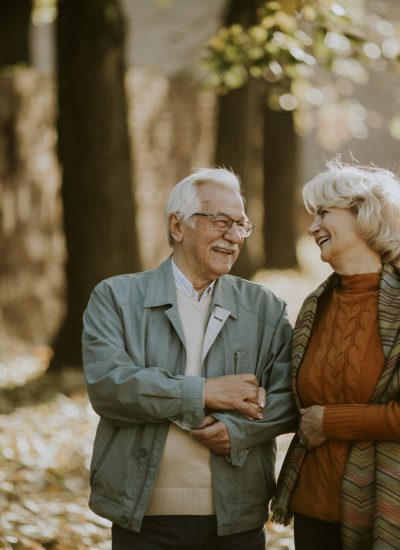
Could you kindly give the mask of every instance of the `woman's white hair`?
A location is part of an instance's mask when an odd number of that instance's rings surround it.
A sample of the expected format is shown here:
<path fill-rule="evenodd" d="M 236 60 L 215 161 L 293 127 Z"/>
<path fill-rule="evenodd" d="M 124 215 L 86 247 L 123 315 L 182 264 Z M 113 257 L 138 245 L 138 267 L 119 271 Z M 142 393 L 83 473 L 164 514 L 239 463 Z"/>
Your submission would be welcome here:
<path fill-rule="evenodd" d="M 312 214 L 316 213 L 322 208 L 351 208 L 357 216 L 357 229 L 360 235 L 381 257 L 383 262 L 388 263 L 400 268 L 400 181 L 397 176 L 388 170 L 378 168 L 373 166 L 369 167 L 342 164 L 339 157 L 327 162 L 327 170 L 319 174 L 305 185 L 303 191 L 303 198 L 307 211 Z"/>
<path fill-rule="evenodd" d="M 173 243 L 169 228 L 169 220 L 172 213 L 177 214 L 182 222 L 187 225 L 190 223 L 190 219 L 193 214 L 201 209 L 201 203 L 198 194 L 198 188 L 201 184 L 208 183 L 213 183 L 237 192 L 241 195 L 244 203 L 244 199 L 242 195 L 240 182 L 238 176 L 231 171 L 224 168 L 200 168 L 199 170 L 185 178 L 173 187 L 170 193 L 165 212 L 166 218 L 168 242 L 172 247 Z"/>

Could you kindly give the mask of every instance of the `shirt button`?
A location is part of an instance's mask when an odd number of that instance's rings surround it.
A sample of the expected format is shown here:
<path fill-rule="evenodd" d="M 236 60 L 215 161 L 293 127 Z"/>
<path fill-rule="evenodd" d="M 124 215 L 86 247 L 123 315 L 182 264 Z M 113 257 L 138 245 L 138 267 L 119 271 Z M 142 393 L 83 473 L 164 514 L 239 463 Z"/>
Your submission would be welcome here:
<path fill-rule="evenodd" d="M 142 457 L 146 457 L 148 453 L 146 449 L 142 448 L 139 451 L 139 456 Z"/>

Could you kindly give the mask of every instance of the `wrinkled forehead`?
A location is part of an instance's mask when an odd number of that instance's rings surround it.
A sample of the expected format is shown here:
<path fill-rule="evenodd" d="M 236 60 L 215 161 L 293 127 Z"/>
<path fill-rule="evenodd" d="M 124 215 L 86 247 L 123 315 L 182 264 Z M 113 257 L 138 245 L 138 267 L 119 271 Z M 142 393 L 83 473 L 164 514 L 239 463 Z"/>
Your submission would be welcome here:
<path fill-rule="evenodd" d="M 239 191 L 217 184 L 210 182 L 206 182 L 198 186 L 198 197 L 203 211 L 215 213 L 224 213 L 232 217 L 237 218 L 245 217 L 245 210 L 244 201 Z"/>

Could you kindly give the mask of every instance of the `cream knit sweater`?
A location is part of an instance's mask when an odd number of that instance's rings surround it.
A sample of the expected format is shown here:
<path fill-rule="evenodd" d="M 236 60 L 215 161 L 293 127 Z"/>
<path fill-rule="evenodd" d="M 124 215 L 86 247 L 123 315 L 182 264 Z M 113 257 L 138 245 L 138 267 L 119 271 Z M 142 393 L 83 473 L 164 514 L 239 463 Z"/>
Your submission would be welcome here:
<path fill-rule="evenodd" d="M 159 471 L 146 513 L 148 515 L 210 515 L 215 514 L 213 499 L 210 463 L 210 450 L 190 436 L 188 432 L 171 423 Z M 177 297 L 179 313 L 185 337 L 186 361 L 186 375 L 199 376 L 202 368 L 201 360 L 204 336 L 210 313 L 211 296 L 199 302 L 186 296 L 177 289 Z"/>

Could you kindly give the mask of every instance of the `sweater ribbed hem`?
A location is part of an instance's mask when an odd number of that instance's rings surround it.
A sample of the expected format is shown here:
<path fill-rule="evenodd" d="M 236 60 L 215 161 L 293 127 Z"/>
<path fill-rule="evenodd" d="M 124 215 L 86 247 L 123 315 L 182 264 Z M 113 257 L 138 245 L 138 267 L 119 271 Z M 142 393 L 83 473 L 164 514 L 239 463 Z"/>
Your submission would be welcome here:
<path fill-rule="evenodd" d="M 360 414 L 367 405 L 361 404 L 354 404 L 352 405 L 328 405 L 324 411 L 323 428 L 327 438 L 330 439 L 348 440 L 360 439 Z"/>
<path fill-rule="evenodd" d="M 213 495 L 211 488 L 154 488 L 146 511 L 146 515 L 215 515 Z"/>

